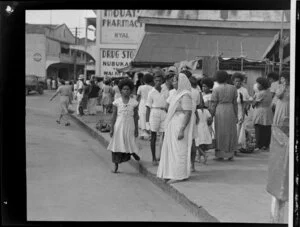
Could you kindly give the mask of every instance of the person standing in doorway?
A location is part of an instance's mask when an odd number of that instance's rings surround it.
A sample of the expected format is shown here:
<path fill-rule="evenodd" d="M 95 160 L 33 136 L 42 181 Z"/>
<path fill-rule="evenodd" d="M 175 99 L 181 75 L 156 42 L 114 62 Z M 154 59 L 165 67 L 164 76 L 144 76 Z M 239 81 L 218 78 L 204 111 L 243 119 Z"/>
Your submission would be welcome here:
<path fill-rule="evenodd" d="M 51 90 L 51 79 L 52 78 L 48 77 L 46 83 L 47 81 L 47 89 L 50 90 Z"/>
<path fill-rule="evenodd" d="M 56 90 L 56 81 L 53 77 L 52 82 L 52 90 Z"/>
<path fill-rule="evenodd" d="M 166 101 L 168 97 L 168 92 L 162 92 L 162 88 L 161 87 L 163 79 L 163 74 L 159 71 L 157 71 L 154 76 L 154 81 L 155 85 L 149 93 L 146 105 L 146 127 L 151 130 L 151 143 L 150 141 L 152 156 L 152 163 L 155 167 L 156 166 L 158 165 L 158 161 L 156 157 L 156 145 L 157 133 L 161 133 L 162 134 L 160 138 L 160 144 L 162 144 L 163 138 L 164 126 L 164 122 L 166 115 L 167 102 Z"/>

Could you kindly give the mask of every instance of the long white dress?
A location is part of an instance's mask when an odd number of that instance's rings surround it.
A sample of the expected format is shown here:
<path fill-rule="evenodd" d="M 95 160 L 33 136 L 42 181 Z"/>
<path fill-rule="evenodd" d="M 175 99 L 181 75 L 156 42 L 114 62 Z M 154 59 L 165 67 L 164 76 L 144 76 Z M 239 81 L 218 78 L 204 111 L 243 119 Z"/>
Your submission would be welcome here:
<path fill-rule="evenodd" d="M 195 140 L 196 147 L 197 146 L 204 144 L 212 144 L 212 140 L 211 131 L 210 133 L 209 127 L 207 123 L 207 119 L 212 116 L 211 115 L 210 112 L 206 109 L 200 110 L 202 109 L 199 109 L 197 110 L 199 118 L 199 122 L 197 126 L 197 136 Z"/>
<path fill-rule="evenodd" d="M 117 111 L 118 109 L 116 122 L 114 126 L 114 133 L 107 148 L 110 151 L 115 152 L 126 153 L 130 153 L 130 154 L 134 153 L 138 154 L 139 152 L 138 146 L 136 141 L 136 137 L 134 135 L 135 126 L 134 123 L 134 108 L 137 107 L 138 103 L 135 99 L 131 98 L 127 104 L 124 104 L 122 98 L 119 98 L 113 102 L 113 105 L 117 106 Z"/>

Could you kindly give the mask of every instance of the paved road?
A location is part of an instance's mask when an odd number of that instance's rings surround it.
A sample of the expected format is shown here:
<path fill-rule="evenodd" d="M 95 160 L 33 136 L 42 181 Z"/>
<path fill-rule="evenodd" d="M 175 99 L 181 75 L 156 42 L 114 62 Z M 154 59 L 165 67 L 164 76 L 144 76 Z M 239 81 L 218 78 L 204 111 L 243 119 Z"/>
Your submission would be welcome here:
<path fill-rule="evenodd" d="M 97 141 L 84 132 L 81 128 L 71 121 L 71 126 L 67 127 L 56 124 L 59 97 L 55 98 L 50 104 L 48 100 L 53 92 L 47 92 L 43 95 L 31 94 L 26 97 L 26 157 L 27 179 L 27 217 L 29 221 L 38 221 L 42 220 L 53 221 L 168 221 L 195 222 L 200 221 L 188 212 L 160 189 L 147 180 L 128 164 L 124 163 L 120 167 L 121 174 L 111 174 L 112 165 L 110 153 Z"/>

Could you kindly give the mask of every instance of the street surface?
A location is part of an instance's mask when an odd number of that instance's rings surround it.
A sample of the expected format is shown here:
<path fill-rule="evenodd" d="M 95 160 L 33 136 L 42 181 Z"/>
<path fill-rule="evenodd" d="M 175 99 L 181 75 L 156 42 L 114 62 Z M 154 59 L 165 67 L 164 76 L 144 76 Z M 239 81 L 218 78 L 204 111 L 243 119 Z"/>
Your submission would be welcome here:
<path fill-rule="evenodd" d="M 46 91 L 43 95 L 31 92 L 26 98 L 26 155 L 27 189 L 27 221 L 150 221 L 195 222 L 200 221 L 187 211 L 159 188 L 146 179 L 127 163 L 122 163 L 118 169 L 122 172 L 118 174 L 111 173 L 112 166 L 111 155 L 100 143 L 91 137 L 82 129 L 71 120 L 71 126 L 58 125 L 55 121 L 58 117 L 59 96 L 51 102 L 48 102 L 53 92 Z"/>

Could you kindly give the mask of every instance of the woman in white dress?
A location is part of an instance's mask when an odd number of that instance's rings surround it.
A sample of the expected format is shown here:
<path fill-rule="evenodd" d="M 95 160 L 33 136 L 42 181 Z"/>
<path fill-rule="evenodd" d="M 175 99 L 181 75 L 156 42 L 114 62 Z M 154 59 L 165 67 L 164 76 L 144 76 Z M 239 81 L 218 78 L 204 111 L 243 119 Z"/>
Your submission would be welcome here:
<path fill-rule="evenodd" d="M 177 181 L 188 179 L 191 171 L 191 151 L 192 141 L 193 125 L 189 123 L 193 120 L 194 115 L 192 112 L 191 83 L 185 74 L 181 73 L 173 77 L 173 86 L 177 90 L 175 95 L 171 96 L 171 100 L 169 100 L 170 105 L 168 111 L 165 121 L 165 137 L 163 142 L 160 161 L 157 173 L 157 177 L 165 179 L 165 180 L 173 183 Z"/>
<path fill-rule="evenodd" d="M 121 92 L 121 97 L 113 102 L 113 109 L 112 124 L 110 133 L 111 139 L 107 149 L 112 152 L 112 161 L 115 165 L 113 172 L 116 173 L 118 172 L 118 164 L 128 161 L 133 156 L 135 160 L 140 160 L 140 158 L 137 154 L 139 150 L 136 142 L 136 138 L 138 135 L 138 102 L 134 99 L 130 97 L 130 93 L 131 94 L 134 88 L 133 82 L 129 79 L 123 79 L 119 84 L 119 88 Z"/>
<path fill-rule="evenodd" d="M 146 104 L 149 92 L 153 89 L 152 88 L 151 84 L 153 81 L 153 76 L 150 74 L 148 73 L 143 76 L 143 82 L 146 84 L 138 86 L 137 95 L 137 100 L 139 103 L 139 110 L 138 108 L 139 119 L 138 124 L 139 122 L 139 127 L 142 131 L 142 133 L 141 138 L 145 138 L 149 137 L 149 134 L 147 133 L 146 126 Z"/>

